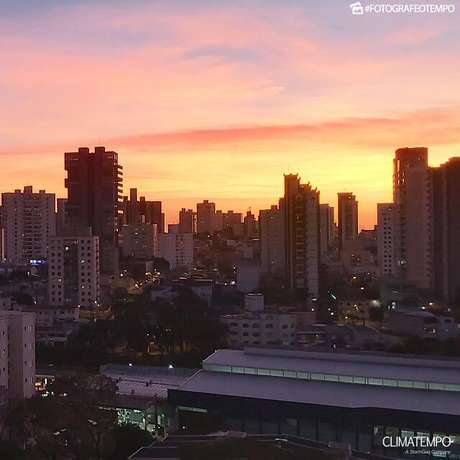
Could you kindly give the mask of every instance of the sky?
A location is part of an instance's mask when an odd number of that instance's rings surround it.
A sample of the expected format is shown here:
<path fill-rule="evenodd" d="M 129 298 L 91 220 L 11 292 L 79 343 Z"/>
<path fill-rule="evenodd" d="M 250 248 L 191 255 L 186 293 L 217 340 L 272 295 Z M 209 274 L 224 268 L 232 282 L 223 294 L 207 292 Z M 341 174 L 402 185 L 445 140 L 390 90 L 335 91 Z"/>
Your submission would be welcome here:
<path fill-rule="evenodd" d="M 80 146 L 103 145 L 118 152 L 124 168 L 125 192 L 133 186 L 150 199 L 163 200 L 168 222 L 176 222 L 178 209 L 192 206 L 204 199 L 214 200 L 219 208 L 255 212 L 276 203 L 283 192 L 283 173 L 297 173 L 321 191 L 321 201 L 336 206 L 336 192 L 354 191 L 360 204 L 360 227 L 369 228 L 376 222 L 376 202 L 391 201 L 392 159 L 396 148 L 406 146 L 428 146 L 431 164 L 437 165 L 460 153 L 460 2 L 452 1 L 458 10 L 451 14 L 395 14 L 352 16 L 348 1 L 320 0 L 119 0 L 0 0 L 0 192 L 9 191 L 29 184 L 65 196 L 63 152 L 76 150 Z"/>

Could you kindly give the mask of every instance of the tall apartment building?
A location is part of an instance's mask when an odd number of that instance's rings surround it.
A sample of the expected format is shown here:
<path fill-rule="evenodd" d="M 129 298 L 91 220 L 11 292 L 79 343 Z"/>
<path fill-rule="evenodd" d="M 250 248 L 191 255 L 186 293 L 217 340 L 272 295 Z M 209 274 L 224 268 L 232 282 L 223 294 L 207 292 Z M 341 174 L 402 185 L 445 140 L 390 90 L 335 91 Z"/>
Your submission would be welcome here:
<path fill-rule="evenodd" d="M 424 147 L 406 148 L 396 149 L 394 163 L 393 186 L 393 199 L 397 213 L 394 230 L 395 265 L 398 275 L 404 280 L 413 284 L 418 288 L 426 289 L 432 287 L 432 177 L 428 164 L 428 149 Z"/>
<path fill-rule="evenodd" d="M 286 274 L 285 278 L 289 287 L 300 299 L 308 301 L 319 296 L 319 237 L 319 191 L 309 184 L 301 184 L 299 175 L 288 174 L 284 176 L 284 183 L 285 191 L 283 204 L 284 214 Z"/>
<path fill-rule="evenodd" d="M 143 223 L 148 224 L 155 224 L 159 233 L 165 232 L 164 214 L 162 211 L 162 201 L 147 201 L 144 195 L 138 198 L 138 192 L 136 188 L 131 188 L 129 197 L 123 197 L 123 218 L 122 220 L 124 224 L 139 224 Z"/>
<path fill-rule="evenodd" d="M 66 209 L 67 199 L 65 198 L 57 198 L 56 203 L 57 210 L 56 211 L 56 234 L 59 234 L 65 230 L 66 224 Z"/>
<path fill-rule="evenodd" d="M 0 387 L 2 387 L 10 399 L 21 399 L 33 397 L 35 390 L 35 375 L 36 371 L 35 356 L 35 316 L 33 313 L 12 311 L 0 311 Z"/>
<path fill-rule="evenodd" d="M 158 232 L 156 224 L 139 223 L 137 224 L 126 224 L 121 227 L 119 239 L 120 239 L 120 246 L 124 257 L 132 257 L 137 259 L 150 260 L 158 256 Z"/>
<path fill-rule="evenodd" d="M 196 215 L 192 209 L 188 209 L 182 208 L 179 213 L 179 220 L 178 233 L 196 233 Z"/>
<path fill-rule="evenodd" d="M 201 203 L 197 203 L 197 233 L 212 233 L 214 229 L 214 217 L 216 210 L 215 205 L 216 204 L 205 200 Z"/>
<path fill-rule="evenodd" d="M 165 233 L 159 235 L 159 257 L 166 259 L 169 263 L 172 270 L 178 267 L 193 268 L 193 234 L 189 233 L 182 234 L 178 233 Z"/>
<path fill-rule="evenodd" d="M 433 258 L 434 288 L 439 296 L 451 302 L 460 300 L 460 272 L 459 268 L 460 254 L 460 157 L 454 157 L 439 167 L 432 169 L 433 177 Z"/>
<path fill-rule="evenodd" d="M 394 230 L 396 215 L 395 207 L 393 203 L 377 203 L 377 245 L 378 267 L 379 275 L 385 277 L 391 277 L 395 275 L 396 270 L 394 256 Z"/>
<path fill-rule="evenodd" d="M 347 192 L 338 193 L 338 238 L 339 250 L 342 250 L 348 240 L 356 240 L 358 236 L 358 203 L 354 194 Z"/>
<path fill-rule="evenodd" d="M 243 221 L 244 225 L 244 235 L 248 240 L 257 236 L 257 222 L 255 217 L 253 213 L 249 210 L 248 209 L 245 216 Z"/>
<path fill-rule="evenodd" d="M 49 304 L 53 306 L 73 305 L 85 308 L 94 308 L 100 306 L 100 279 L 99 236 L 92 236 L 91 229 L 87 228 L 76 235 L 61 235 L 50 238 L 50 252 L 48 268 L 48 290 Z"/>
<path fill-rule="evenodd" d="M 43 190 L 34 194 L 32 186 L 25 186 L 23 192 L 16 190 L 12 193 L 2 193 L 2 215 L 4 231 L 4 253 L 7 261 L 16 264 L 28 263 L 35 259 L 48 259 L 48 238 L 56 234 L 55 194 L 47 193 Z"/>
<path fill-rule="evenodd" d="M 333 246 L 334 242 L 334 208 L 330 206 L 326 203 L 327 204 L 320 204 L 320 250 L 322 256 Z"/>
<path fill-rule="evenodd" d="M 284 276 L 285 268 L 285 246 L 284 223 L 284 218 L 282 210 L 276 205 L 272 205 L 270 209 L 260 210 L 259 213 L 260 251 L 261 257 L 261 271 L 264 273 L 272 273 Z"/>
<path fill-rule="evenodd" d="M 101 252 L 101 269 L 107 274 L 118 275 L 118 238 L 119 216 L 121 210 L 122 178 L 122 167 L 118 161 L 118 153 L 111 151 L 106 151 L 104 147 L 96 147 L 94 152 L 90 152 L 88 148 L 79 148 L 77 152 L 65 152 L 65 168 L 67 175 L 65 183 L 68 193 L 68 200 L 66 206 L 66 226 L 75 229 L 79 229 L 83 227 L 91 227 L 93 236 L 99 236 Z"/>

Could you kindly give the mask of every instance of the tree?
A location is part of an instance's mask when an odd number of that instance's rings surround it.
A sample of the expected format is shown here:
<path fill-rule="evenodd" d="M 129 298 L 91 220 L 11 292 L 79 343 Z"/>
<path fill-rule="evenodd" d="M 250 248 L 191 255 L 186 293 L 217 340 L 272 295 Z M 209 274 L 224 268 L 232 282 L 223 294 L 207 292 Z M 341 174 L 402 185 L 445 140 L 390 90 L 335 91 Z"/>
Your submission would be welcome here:
<path fill-rule="evenodd" d="M 48 395 L 38 395 L 28 400 L 11 405 L 7 420 L 7 425 L 15 439 L 20 440 L 25 444 L 26 458 L 33 460 L 54 460 L 61 458 L 80 460 L 101 460 L 107 458 L 113 452 L 114 440 L 113 434 L 118 422 L 116 411 L 104 407 L 111 407 L 115 400 L 116 385 L 111 379 L 100 375 L 77 375 L 73 376 L 58 377 L 50 386 Z"/>
<path fill-rule="evenodd" d="M 114 439 L 114 453 L 110 456 L 110 460 L 126 460 L 130 454 L 131 454 L 141 447 L 151 444 L 152 438 L 150 434 L 146 431 L 141 429 L 135 425 L 125 424 L 115 428 L 113 433 Z"/>

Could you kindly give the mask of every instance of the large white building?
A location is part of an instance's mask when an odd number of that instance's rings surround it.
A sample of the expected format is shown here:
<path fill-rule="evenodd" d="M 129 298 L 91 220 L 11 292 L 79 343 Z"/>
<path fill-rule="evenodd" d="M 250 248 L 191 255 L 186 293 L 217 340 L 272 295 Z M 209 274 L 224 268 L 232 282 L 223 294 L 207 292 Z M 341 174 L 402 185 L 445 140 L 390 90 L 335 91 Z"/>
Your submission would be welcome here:
<path fill-rule="evenodd" d="M 0 311 L 0 385 L 6 393 L 9 399 L 21 399 L 33 396 L 35 389 L 35 317 L 34 313 L 10 311 Z"/>
<path fill-rule="evenodd" d="M 74 236 L 58 236 L 50 238 L 49 265 L 49 304 L 54 306 L 67 305 L 76 305 L 86 308 L 93 308 L 100 305 L 100 270 L 99 247 L 99 238 L 92 235 L 88 228 L 85 234 Z"/>
<path fill-rule="evenodd" d="M 4 232 L 4 256 L 7 261 L 16 264 L 30 263 L 31 260 L 44 259 L 48 257 L 48 238 L 54 236 L 56 232 L 55 195 L 41 190 L 37 193 L 33 192 L 32 186 L 25 186 L 23 192 L 19 190 L 2 194 L 2 213 Z"/>
<path fill-rule="evenodd" d="M 178 267 L 193 268 L 193 233 L 183 233 L 185 234 L 177 233 L 165 233 L 159 235 L 159 256 L 165 259 L 169 262 L 171 270 Z"/>

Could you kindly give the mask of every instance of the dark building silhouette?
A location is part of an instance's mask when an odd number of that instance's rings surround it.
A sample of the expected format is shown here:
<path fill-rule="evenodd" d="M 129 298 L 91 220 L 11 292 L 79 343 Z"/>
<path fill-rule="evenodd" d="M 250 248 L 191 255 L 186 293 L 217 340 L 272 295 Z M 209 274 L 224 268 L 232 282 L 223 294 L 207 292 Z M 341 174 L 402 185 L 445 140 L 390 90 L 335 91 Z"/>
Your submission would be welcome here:
<path fill-rule="evenodd" d="M 65 221 L 66 227 L 74 228 L 91 227 L 93 235 L 98 236 L 100 241 L 101 259 L 101 268 L 103 272 L 114 275 L 118 273 L 118 237 L 119 215 L 121 208 L 122 180 L 122 167 L 118 162 L 118 153 L 111 151 L 106 151 L 104 147 L 96 147 L 94 153 L 86 148 L 79 148 L 77 152 L 65 152 L 65 169 L 67 173 L 65 184 L 68 194 L 65 212 Z"/>
<path fill-rule="evenodd" d="M 192 209 L 188 209 L 182 208 L 179 213 L 179 220 L 178 229 L 179 233 L 196 233 L 196 215 Z"/>
<path fill-rule="evenodd" d="M 358 203 L 354 194 L 347 192 L 338 193 L 338 239 L 339 249 L 342 250 L 348 240 L 356 240 L 358 236 Z"/>
<path fill-rule="evenodd" d="M 437 294 L 446 300 L 455 301 L 460 299 L 460 271 L 458 267 L 460 256 L 460 157 L 454 157 L 447 162 L 436 168 L 432 168 L 433 174 L 433 230 L 434 286 Z"/>
<path fill-rule="evenodd" d="M 162 211 L 162 201 L 147 201 L 143 195 L 138 200 L 138 193 L 137 188 L 131 188 L 129 197 L 125 196 L 123 199 L 123 224 L 156 224 L 159 233 L 163 233 L 165 228 L 164 215 Z"/>
<path fill-rule="evenodd" d="M 393 194 L 396 215 L 394 221 L 394 236 L 393 240 L 394 254 L 394 262 L 397 276 L 421 289 L 430 289 L 432 285 L 432 205 L 431 174 L 428 165 L 428 149 L 424 147 L 407 147 L 396 150 L 394 159 Z"/>
<path fill-rule="evenodd" d="M 319 191 L 309 184 L 302 184 L 298 175 L 289 174 L 284 176 L 285 190 L 284 199 L 282 203 L 284 215 L 285 243 L 286 280 L 289 287 L 297 296 L 301 300 L 305 300 L 307 303 L 318 296 L 319 284 Z"/>

